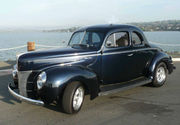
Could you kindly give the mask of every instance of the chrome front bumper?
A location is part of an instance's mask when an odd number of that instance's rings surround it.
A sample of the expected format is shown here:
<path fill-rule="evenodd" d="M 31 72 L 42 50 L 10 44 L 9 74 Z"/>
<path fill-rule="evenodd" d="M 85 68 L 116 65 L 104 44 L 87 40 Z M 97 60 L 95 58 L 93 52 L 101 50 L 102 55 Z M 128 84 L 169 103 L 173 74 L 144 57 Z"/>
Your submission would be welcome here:
<path fill-rule="evenodd" d="M 14 90 L 14 86 L 13 88 L 10 83 L 8 86 L 8 89 L 11 94 L 12 95 L 17 99 L 21 101 L 22 101 L 32 104 L 42 106 L 44 105 L 44 102 L 43 101 L 31 99 L 23 96 L 19 94 L 12 90 Z"/>

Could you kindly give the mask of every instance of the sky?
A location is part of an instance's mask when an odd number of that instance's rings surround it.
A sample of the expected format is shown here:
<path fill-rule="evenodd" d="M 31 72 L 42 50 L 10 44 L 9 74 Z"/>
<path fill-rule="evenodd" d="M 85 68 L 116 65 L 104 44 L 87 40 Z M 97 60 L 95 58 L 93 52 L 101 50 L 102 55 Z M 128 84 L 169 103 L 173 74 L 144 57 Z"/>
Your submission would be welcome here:
<path fill-rule="evenodd" d="M 62 27 L 81 26 L 98 24 L 117 23 L 142 22 L 156 21 L 163 20 L 180 20 L 180 0 L 0 0 L 0 27 Z"/>

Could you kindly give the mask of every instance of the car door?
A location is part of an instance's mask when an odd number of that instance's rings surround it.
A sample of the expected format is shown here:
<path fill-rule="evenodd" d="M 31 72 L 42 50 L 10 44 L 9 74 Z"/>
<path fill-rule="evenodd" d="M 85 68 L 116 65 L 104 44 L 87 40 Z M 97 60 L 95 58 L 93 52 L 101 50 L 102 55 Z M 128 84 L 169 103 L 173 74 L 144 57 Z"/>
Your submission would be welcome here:
<path fill-rule="evenodd" d="M 104 84 L 120 83 L 121 82 L 130 80 L 134 78 L 132 69 L 134 66 L 134 61 L 135 61 L 133 57 L 134 55 L 134 51 L 132 51 L 132 49 L 130 41 L 130 35 L 128 31 L 118 31 L 120 32 L 115 32 L 110 34 L 106 39 L 104 49 L 102 53 L 102 79 Z"/>
<path fill-rule="evenodd" d="M 137 64 L 133 67 L 132 68 L 134 72 L 134 76 L 136 77 L 140 77 L 145 75 L 145 69 L 148 63 L 148 61 L 150 61 L 153 56 L 153 52 L 152 54 L 151 50 L 149 50 L 145 43 L 145 39 L 141 33 L 137 31 L 132 30 L 131 33 L 132 49 L 134 52 L 134 56 L 131 58 L 134 58 L 135 62 L 133 63 Z"/>

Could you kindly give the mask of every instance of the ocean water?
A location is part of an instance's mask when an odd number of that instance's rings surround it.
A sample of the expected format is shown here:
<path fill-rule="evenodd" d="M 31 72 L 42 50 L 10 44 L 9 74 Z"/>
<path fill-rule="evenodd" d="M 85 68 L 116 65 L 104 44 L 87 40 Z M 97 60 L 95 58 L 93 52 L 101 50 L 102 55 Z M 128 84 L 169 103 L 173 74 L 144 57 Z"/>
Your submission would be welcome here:
<path fill-rule="evenodd" d="M 166 31 L 162 32 L 163 31 L 159 32 L 145 32 L 145 35 L 149 42 L 151 42 L 156 45 L 160 47 L 164 50 L 170 52 L 180 52 L 180 32 L 176 31 L 178 32 L 174 31 Z"/>
<path fill-rule="evenodd" d="M 28 51 L 26 47 L 18 49 L 14 49 L 10 50 L 2 51 L 2 49 L 9 48 L 17 47 L 19 46 L 26 45 L 28 41 L 35 41 L 36 44 L 46 45 L 50 46 L 61 47 L 66 46 L 70 37 L 72 33 L 68 33 L 50 32 L 0 32 L 0 61 L 11 60 L 15 60 L 15 58 L 16 54 Z M 180 52 L 180 32 L 145 32 L 145 36 L 147 37 L 148 41 L 150 41 L 160 47 L 166 51 L 172 52 L 176 51 Z M 48 49 L 48 47 L 36 47 L 36 49 Z"/>
<path fill-rule="evenodd" d="M 28 41 L 33 41 L 36 43 L 34 44 L 46 45 L 50 46 L 61 47 L 66 46 L 72 33 L 67 33 L 49 32 L 0 32 L 0 61 L 10 60 L 14 60 L 16 59 L 16 55 L 20 53 L 27 52 L 27 47 L 22 48 L 18 49 L 7 50 L 5 51 L 1 51 L 1 49 L 10 48 L 26 45 Z M 37 47 L 36 45 L 36 48 L 37 50 L 42 49 L 51 49 L 48 47 Z M 66 42 L 63 42 L 64 41 Z"/>

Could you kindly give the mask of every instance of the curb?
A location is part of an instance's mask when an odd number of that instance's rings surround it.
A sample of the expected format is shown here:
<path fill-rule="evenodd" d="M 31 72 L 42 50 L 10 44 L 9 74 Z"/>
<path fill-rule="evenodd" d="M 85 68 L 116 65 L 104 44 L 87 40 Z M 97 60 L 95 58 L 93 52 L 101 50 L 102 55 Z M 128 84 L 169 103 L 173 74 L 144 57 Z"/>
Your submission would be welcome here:
<path fill-rule="evenodd" d="M 5 70 L 0 70 L 0 72 L 6 72 L 11 73 L 12 71 L 12 69 L 3 69 Z"/>
<path fill-rule="evenodd" d="M 176 62 L 176 61 L 180 61 L 180 58 L 172 58 L 172 60 Z"/>

